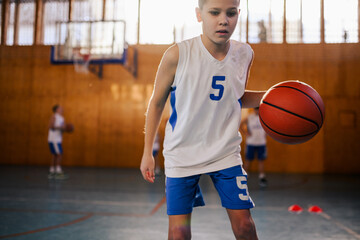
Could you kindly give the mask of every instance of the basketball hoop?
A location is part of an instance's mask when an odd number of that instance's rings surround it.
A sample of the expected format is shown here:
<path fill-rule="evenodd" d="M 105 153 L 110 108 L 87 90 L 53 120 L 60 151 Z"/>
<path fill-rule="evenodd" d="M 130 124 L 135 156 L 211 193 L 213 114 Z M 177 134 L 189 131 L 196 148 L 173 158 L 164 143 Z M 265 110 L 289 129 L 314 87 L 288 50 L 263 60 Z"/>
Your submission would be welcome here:
<path fill-rule="evenodd" d="M 73 56 L 75 71 L 79 73 L 88 73 L 89 71 L 89 65 L 91 58 L 91 54 L 89 53 L 81 53 L 81 48 L 73 48 Z"/>

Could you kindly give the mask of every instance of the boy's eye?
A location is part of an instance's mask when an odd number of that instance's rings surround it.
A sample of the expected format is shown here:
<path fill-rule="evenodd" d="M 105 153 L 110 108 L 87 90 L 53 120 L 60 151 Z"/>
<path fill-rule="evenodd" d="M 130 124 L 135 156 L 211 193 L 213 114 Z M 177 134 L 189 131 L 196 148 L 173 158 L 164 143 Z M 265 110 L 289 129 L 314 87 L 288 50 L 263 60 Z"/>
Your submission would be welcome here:
<path fill-rule="evenodd" d="M 233 11 L 229 12 L 227 14 L 228 17 L 232 17 L 236 15 L 237 12 Z"/>
<path fill-rule="evenodd" d="M 214 16 L 220 15 L 218 14 L 221 12 L 218 11 L 210 11 L 210 14 Z"/>

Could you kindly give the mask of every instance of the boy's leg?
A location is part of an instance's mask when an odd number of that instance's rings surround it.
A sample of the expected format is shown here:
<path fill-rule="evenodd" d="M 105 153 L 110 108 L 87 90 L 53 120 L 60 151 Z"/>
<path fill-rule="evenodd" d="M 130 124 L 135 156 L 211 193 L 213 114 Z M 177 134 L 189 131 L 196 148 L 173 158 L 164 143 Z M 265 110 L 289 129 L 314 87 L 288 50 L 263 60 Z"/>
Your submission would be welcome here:
<path fill-rule="evenodd" d="M 255 226 L 249 209 L 255 206 L 248 192 L 247 181 L 247 175 L 240 165 L 234 167 L 232 167 L 208 174 L 210 175 L 215 186 L 219 194 L 223 207 L 227 209 L 227 212 L 231 223 L 232 229 L 236 239 L 257 239 L 257 236 Z"/>
<path fill-rule="evenodd" d="M 61 164 L 62 156 L 61 154 L 57 154 L 56 157 L 55 165 L 56 167 L 56 173 L 61 174 L 59 173 L 63 173 L 62 172 Z"/>
<path fill-rule="evenodd" d="M 51 161 L 50 165 L 49 170 L 48 178 L 51 179 L 55 176 L 56 161 L 57 157 L 56 151 L 54 143 L 50 142 L 48 142 L 49 149 L 51 153 L 52 158 Z"/>
<path fill-rule="evenodd" d="M 198 184 L 201 175 L 196 175 L 187 177 L 177 178 L 166 177 L 166 190 L 167 212 L 169 216 L 169 228 L 168 239 L 191 239 L 191 213 L 194 207 L 201 206 L 205 206 L 200 188 Z"/>
<path fill-rule="evenodd" d="M 169 240 L 180 239 L 191 239 L 191 212 L 190 214 L 178 215 L 169 215 L 169 221 L 168 238 Z"/>
<path fill-rule="evenodd" d="M 227 209 L 227 211 L 231 224 L 233 232 L 236 238 L 237 239 L 256 240 L 258 239 L 254 222 L 251 216 L 250 211 L 249 209 L 243 209 L 237 210 L 231 209 Z"/>
<path fill-rule="evenodd" d="M 49 171 L 51 173 L 55 173 L 56 159 L 56 154 L 52 154 L 52 158 Z"/>

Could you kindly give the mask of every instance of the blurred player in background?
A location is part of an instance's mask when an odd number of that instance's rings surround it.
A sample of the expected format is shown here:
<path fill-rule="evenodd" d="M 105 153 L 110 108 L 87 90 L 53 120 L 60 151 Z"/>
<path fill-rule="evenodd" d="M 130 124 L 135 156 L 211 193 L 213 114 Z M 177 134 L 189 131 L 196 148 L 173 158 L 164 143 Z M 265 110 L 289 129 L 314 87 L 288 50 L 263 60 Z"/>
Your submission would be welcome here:
<path fill-rule="evenodd" d="M 63 116 L 63 107 L 57 104 L 52 107 L 53 114 L 50 119 L 49 125 L 48 138 L 48 142 L 51 154 L 52 154 L 52 160 L 48 176 L 51 180 L 51 178 L 62 179 L 67 178 L 62 169 L 61 164 L 63 151 L 62 144 L 62 134 L 66 129 L 65 120 Z"/>
<path fill-rule="evenodd" d="M 244 167 L 245 171 L 249 171 L 252 162 L 256 157 L 258 161 L 259 180 L 259 184 L 262 188 L 267 186 L 267 181 L 264 168 L 264 162 L 267 157 L 267 148 L 266 144 L 267 142 L 266 137 L 267 137 L 266 133 L 262 127 L 260 122 L 259 115 L 259 107 L 254 108 L 254 112 L 251 113 L 241 121 L 240 128 L 241 132 L 246 136 L 246 145 Z"/>

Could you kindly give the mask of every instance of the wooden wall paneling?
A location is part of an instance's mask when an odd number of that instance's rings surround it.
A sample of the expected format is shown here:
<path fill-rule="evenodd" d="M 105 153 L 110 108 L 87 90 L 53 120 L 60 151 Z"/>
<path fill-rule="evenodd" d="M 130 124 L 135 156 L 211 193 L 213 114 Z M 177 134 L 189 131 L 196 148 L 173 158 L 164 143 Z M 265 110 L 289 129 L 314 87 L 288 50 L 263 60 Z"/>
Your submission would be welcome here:
<path fill-rule="evenodd" d="M 29 142 L 27 151 L 28 153 L 28 164 L 41 165 L 49 165 L 52 157 L 49 150 L 47 138 L 48 136 L 48 128 L 50 117 L 52 114 L 52 109 L 51 98 L 45 97 L 32 97 L 30 101 L 31 108 L 29 110 L 29 120 L 28 124 L 29 132 Z"/>
<path fill-rule="evenodd" d="M 340 90 L 343 84 L 341 74 L 342 69 L 341 68 L 341 58 L 340 60 L 341 52 L 341 48 L 337 45 L 323 45 L 323 66 L 324 70 L 323 89 L 323 93 L 325 97 L 332 97 L 341 95 Z"/>
<path fill-rule="evenodd" d="M 117 106 L 116 101 L 113 101 L 109 94 L 102 94 L 101 97 L 99 109 L 99 129 L 100 129 L 98 137 L 99 140 L 98 145 L 98 158 L 97 160 L 99 165 L 105 166 L 107 165 L 115 167 L 117 164 L 117 162 L 122 160 L 119 151 L 120 142 L 118 142 L 119 136 L 117 136 L 121 134 L 120 130 L 119 121 L 120 123 L 119 116 L 120 116 Z"/>
<path fill-rule="evenodd" d="M 25 56 L 28 54 L 26 50 L 27 48 L 23 49 L 23 53 L 25 57 L 19 59 L 17 55 L 19 51 L 15 51 L 15 56 L 11 56 L 11 52 L 10 47 L 5 47 L 3 56 L 7 61 L 2 61 L 2 80 L 0 84 L 0 90 L 5 96 L 12 97 L 18 95 L 23 96 L 27 96 L 30 94 L 31 82 L 32 69 L 31 65 L 31 61 Z M 21 48 L 16 48 L 17 50 L 21 50 Z"/>
<path fill-rule="evenodd" d="M 103 66 L 103 70 L 104 78 L 112 83 L 131 84 L 137 81 L 135 78 L 123 65 L 119 64 L 108 64 Z"/>
<path fill-rule="evenodd" d="M 323 129 L 321 132 L 308 142 L 302 144 L 292 145 L 283 144 L 276 141 L 269 137 L 267 138 L 268 156 L 266 161 L 265 168 L 266 172 L 276 172 L 299 173 L 322 173 L 324 170 L 324 163 L 323 159 L 324 155 L 323 140 Z M 244 137 L 242 145 L 242 156 L 244 160 L 245 145 L 246 137 Z M 252 163 L 251 170 L 257 172 L 257 163 L 255 160 L 255 164 Z"/>
<path fill-rule="evenodd" d="M 138 165 L 140 156 L 142 152 L 143 140 L 144 116 L 146 109 L 146 86 L 142 84 L 137 84 L 135 83 L 131 85 L 122 86 L 123 88 L 122 92 L 124 93 L 121 97 L 121 105 L 119 108 L 119 118 L 117 122 L 119 128 L 121 133 L 119 140 L 119 147 L 123 148 L 124 152 L 124 156 L 121 156 L 121 160 L 126 167 L 134 167 Z"/>
<path fill-rule="evenodd" d="M 1 110 L 4 114 L 6 125 L 7 128 L 3 130 L 5 133 L 6 145 L 2 146 L 2 151 L 4 154 L 3 158 L 0 161 L 9 164 L 15 164 L 28 163 L 28 156 L 27 152 L 29 143 L 29 110 L 31 107 L 30 101 L 26 98 L 18 96 L 13 98 L 9 98 L 5 105 L 3 105 Z"/>
<path fill-rule="evenodd" d="M 71 96 L 67 96 L 64 100 L 63 107 L 64 105 L 64 113 L 65 121 L 74 124 L 75 129 L 73 133 L 64 133 L 63 136 L 64 156 L 63 161 L 64 165 L 71 166 L 96 166 L 97 158 L 97 149 L 99 128 L 98 123 L 99 119 L 98 109 L 99 111 L 99 99 L 91 95 L 86 95 L 78 96 L 75 95 Z"/>
<path fill-rule="evenodd" d="M 325 128 L 325 137 L 324 146 L 326 150 L 324 158 L 325 160 L 325 172 L 332 173 L 360 173 L 360 163 L 358 159 L 360 152 L 360 99 L 348 98 L 337 98 L 327 99 L 326 104 L 327 112 Z"/>
<path fill-rule="evenodd" d="M 75 129 L 73 133 L 66 133 L 63 135 L 64 155 L 64 165 L 71 166 L 96 166 L 97 156 L 97 150 L 99 127 L 98 128 L 99 114 L 98 112 L 99 108 L 99 99 L 91 95 L 86 95 L 78 96 L 74 95 L 66 97 L 63 104 L 64 106 L 64 116 L 66 121 L 73 124 Z"/>
<path fill-rule="evenodd" d="M 163 55 L 167 48 L 169 48 L 169 45 L 139 45 L 135 47 L 138 49 L 138 81 L 145 84 L 150 83 L 154 83 L 154 81 L 156 74 L 157 69 Z"/>
<path fill-rule="evenodd" d="M 0 131 L 2 144 L 0 148 L 5 154 L 0 164 L 48 164 L 47 129 L 42 126 L 47 124 L 53 104 L 60 103 L 65 107 L 64 117 L 75 124 L 74 134 L 64 134 L 64 166 L 130 167 L 139 167 L 143 146 L 145 113 L 152 91 L 155 74 L 163 53 L 168 46 L 145 46 L 139 46 L 139 76 L 136 80 L 122 65 L 106 65 L 104 69 L 104 78 L 100 81 L 94 74 L 80 74 L 75 72 L 72 65 L 56 66 L 49 64 L 50 48 L 45 46 L 23 47 L 0 46 L 0 68 L 1 72 L 0 87 Z M 264 90 L 276 83 L 290 79 L 299 79 L 312 85 L 322 96 L 326 105 L 326 121 L 324 127 L 316 137 L 307 143 L 293 146 L 278 143 L 269 139 L 269 156 L 266 168 L 270 172 L 332 172 L 339 168 L 341 172 L 358 172 L 358 161 L 353 161 L 354 156 L 349 147 L 360 150 L 358 137 L 359 75 L 358 65 L 360 61 L 359 44 L 321 44 L 317 45 L 287 44 L 254 44 L 255 59 L 250 78 L 248 89 Z M 165 123 L 170 113 L 170 108 L 167 102 L 160 129 L 163 138 Z M 354 128 L 349 130 L 349 124 L 355 120 Z M 23 149 L 26 154 L 20 153 L 19 149 Z"/>
<path fill-rule="evenodd" d="M 360 98 L 360 61 L 359 63 L 360 55 L 360 44 L 351 44 L 345 47 L 347 45 L 343 44 L 341 46 L 341 58 L 343 71 L 343 75 L 339 76 L 340 80 L 343 84 L 345 89 L 345 93 L 347 97 L 354 98 Z"/>
<path fill-rule="evenodd" d="M 2 153 L 2 158 L 0 158 L 0 163 L 9 163 L 10 156 L 9 145 L 9 137 L 11 134 L 10 128 L 13 123 L 9 117 L 8 116 L 10 111 L 9 110 L 9 98 L 5 97 L 5 98 L 1 97 L 0 108 L 0 132 L 1 136 L 0 141 L 0 150 L 3 154 Z"/>
<path fill-rule="evenodd" d="M 49 97 L 55 100 L 50 104 L 56 104 L 58 100 L 62 98 L 65 94 L 66 89 L 64 88 L 66 81 L 67 74 L 67 70 L 68 66 L 50 66 L 50 67 L 38 64 L 34 66 L 34 79 L 32 85 L 32 95 L 40 97 Z"/>

